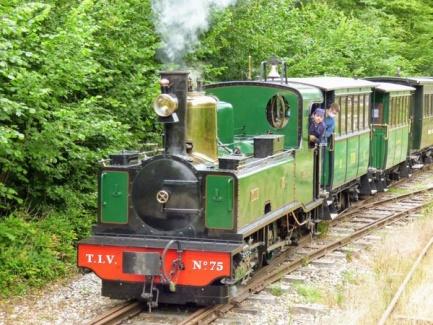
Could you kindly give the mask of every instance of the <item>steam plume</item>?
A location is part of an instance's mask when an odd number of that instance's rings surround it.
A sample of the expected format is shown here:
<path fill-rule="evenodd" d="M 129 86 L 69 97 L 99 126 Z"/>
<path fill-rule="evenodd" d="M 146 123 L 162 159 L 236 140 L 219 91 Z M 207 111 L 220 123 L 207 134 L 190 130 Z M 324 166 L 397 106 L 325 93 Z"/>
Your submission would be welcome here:
<path fill-rule="evenodd" d="M 236 0 L 152 0 L 152 7 L 154 15 L 156 30 L 160 34 L 163 45 L 161 49 L 162 59 L 164 63 L 181 63 L 182 59 L 186 53 L 192 51 L 199 41 L 199 35 L 208 30 L 210 14 L 212 10 L 221 10 L 236 2 Z"/>

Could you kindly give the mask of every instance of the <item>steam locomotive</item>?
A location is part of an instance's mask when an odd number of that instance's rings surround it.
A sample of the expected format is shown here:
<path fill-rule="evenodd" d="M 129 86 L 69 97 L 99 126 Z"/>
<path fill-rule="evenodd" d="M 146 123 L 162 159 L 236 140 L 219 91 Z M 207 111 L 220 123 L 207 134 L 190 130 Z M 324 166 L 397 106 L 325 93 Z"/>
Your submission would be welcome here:
<path fill-rule="evenodd" d="M 286 71 L 284 63 L 273 60 L 262 63 L 262 79 L 253 81 L 232 81 L 207 85 L 204 91 L 190 91 L 187 72 L 165 72 L 161 74 L 161 93 L 154 102 L 154 109 L 164 127 L 163 150 L 153 154 L 125 151 L 111 155 L 98 174 L 98 222 L 93 228 L 91 237 L 81 241 L 78 246 L 78 266 L 92 271 L 102 279 L 102 295 L 118 299 L 143 298 L 152 308 L 160 303 L 208 305 L 227 302 L 232 294 L 232 287 L 248 279 L 252 273 L 305 235 L 313 232 L 318 222 L 333 218 L 361 195 L 369 195 L 385 190 L 390 179 L 409 175 L 411 170 L 431 161 L 433 140 L 433 78 L 372 78 L 368 80 L 334 77 L 294 78 L 280 77 L 278 70 Z M 334 102 L 339 103 L 341 111 L 337 118 L 335 132 L 323 151 L 308 143 L 308 134 L 311 112 L 318 107 L 327 107 Z"/>

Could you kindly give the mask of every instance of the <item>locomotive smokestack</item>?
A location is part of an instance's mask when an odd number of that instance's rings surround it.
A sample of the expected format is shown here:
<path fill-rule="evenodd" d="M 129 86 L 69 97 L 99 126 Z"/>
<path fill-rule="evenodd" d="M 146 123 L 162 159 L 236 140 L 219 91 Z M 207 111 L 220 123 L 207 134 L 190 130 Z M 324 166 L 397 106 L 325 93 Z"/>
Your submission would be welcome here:
<path fill-rule="evenodd" d="M 164 123 L 165 130 L 164 137 L 164 143 L 165 153 L 175 155 L 186 155 L 185 139 L 186 125 L 186 112 L 187 102 L 188 80 L 189 72 L 161 72 L 161 80 L 167 79 L 168 81 L 168 91 L 176 96 L 178 103 L 178 107 L 176 113 L 179 121 L 172 123 Z M 164 93 L 167 89 L 163 85 L 162 90 Z"/>

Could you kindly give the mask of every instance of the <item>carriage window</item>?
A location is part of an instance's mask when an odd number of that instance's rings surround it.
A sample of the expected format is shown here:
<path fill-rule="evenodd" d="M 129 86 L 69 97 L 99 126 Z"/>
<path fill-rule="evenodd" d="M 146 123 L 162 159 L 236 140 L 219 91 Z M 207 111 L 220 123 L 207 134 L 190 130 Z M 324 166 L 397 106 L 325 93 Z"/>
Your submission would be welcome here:
<path fill-rule="evenodd" d="M 401 124 L 401 120 L 402 104 L 402 99 L 404 99 L 400 96 L 401 97 L 397 97 L 397 102 L 396 121 L 396 125 L 400 125 Z"/>
<path fill-rule="evenodd" d="M 361 129 L 362 130 L 366 128 L 365 115 L 366 114 L 365 109 L 364 100 L 365 102 L 365 95 L 360 95 L 359 98 L 359 125 L 360 123 L 359 129 Z"/>
<path fill-rule="evenodd" d="M 428 95 L 427 98 L 427 100 L 429 108 L 429 116 L 432 116 L 433 115 L 431 103 L 430 99 L 432 95 Z"/>
<path fill-rule="evenodd" d="M 433 94 L 430 94 L 430 108 L 432 111 L 432 115 L 433 113 Z"/>
<path fill-rule="evenodd" d="M 433 115 L 433 104 L 432 102 L 433 94 L 429 94 L 428 96 L 427 94 L 427 104 L 429 108 L 428 109 L 428 113 L 429 111 L 428 115 L 431 116 Z"/>
<path fill-rule="evenodd" d="M 392 107 L 394 102 L 393 98 L 390 97 L 389 99 L 388 108 L 388 116 L 386 120 L 386 124 L 387 124 L 391 125 L 392 123 Z"/>
<path fill-rule="evenodd" d="M 393 111 L 393 124 L 395 127 L 398 123 L 398 115 L 399 101 L 399 97 L 395 97 Z"/>
<path fill-rule="evenodd" d="M 430 101 L 430 95 L 426 95 L 426 101 L 425 106 L 426 104 L 427 115 L 430 116 L 432 115 Z"/>
<path fill-rule="evenodd" d="M 347 97 L 340 97 L 340 108 L 339 121 L 340 121 L 339 125 L 340 129 L 339 127 L 340 134 L 345 134 L 346 132 L 346 121 L 347 115 L 346 117 L 347 105 Z"/>
<path fill-rule="evenodd" d="M 357 95 L 355 95 L 351 98 L 353 98 L 353 130 L 354 132 L 359 130 L 359 96 Z"/>
<path fill-rule="evenodd" d="M 425 117 L 429 115 L 430 114 L 429 109 L 429 105 L 428 101 L 429 103 L 429 98 L 427 94 L 425 94 L 424 97 L 424 112 L 423 116 Z"/>
<path fill-rule="evenodd" d="M 347 120 L 346 118 L 347 126 L 346 124 L 347 133 L 348 133 L 352 132 L 353 128 L 353 98 L 352 96 L 348 96 L 347 98 L 346 107 L 346 112 Z"/>
<path fill-rule="evenodd" d="M 390 99 L 388 111 L 389 113 L 388 123 L 389 125 L 393 125 L 394 110 L 393 107 L 395 107 L 395 98 L 393 97 L 391 98 Z"/>
<path fill-rule="evenodd" d="M 430 95 L 427 95 L 426 105 L 427 107 L 427 115 L 429 116 L 431 115 L 430 104 Z"/>
<path fill-rule="evenodd" d="M 432 115 L 433 113 L 433 94 L 430 94 L 430 107 L 432 111 Z"/>
<path fill-rule="evenodd" d="M 365 117 L 365 128 L 369 128 L 370 120 L 370 102 L 371 98 L 370 95 L 365 95 L 364 98 Z"/>
<path fill-rule="evenodd" d="M 408 123 L 409 121 L 410 105 L 411 99 L 410 101 L 411 97 L 409 96 L 406 97 L 405 106 L 405 123 Z"/>
<path fill-rule="evenodd" d="M 384 110 L 384 106 L 382 102 L 376 102 L 372 113 L 372 123 L 375 124 L 383 124 Z"/>

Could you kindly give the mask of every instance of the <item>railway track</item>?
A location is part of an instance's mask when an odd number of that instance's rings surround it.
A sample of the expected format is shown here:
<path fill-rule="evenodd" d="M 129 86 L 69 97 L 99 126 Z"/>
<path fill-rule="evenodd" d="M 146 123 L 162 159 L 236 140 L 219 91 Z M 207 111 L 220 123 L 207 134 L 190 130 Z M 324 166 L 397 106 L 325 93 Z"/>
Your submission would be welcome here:
<path fill-rule="evenodd" d="M 433 236 L 430 240 L 421 251 L 417 258 L 412 267 L 404 279 L 402 283 L 396 292 L 389 304 L 378 323 L 378 325 L 385 325 L 388 320 L 391 319 L 392 314 L 400 298 L 403 294 L 405 290 L 416 271 L 418 267 L 423 259 L 427 254 L 433 245 Z M 431 324 L 431 320 L 428 320 L 427 322 Z M 417 323 L 417 321 L 415 318 L 414 322 Z M 422 320 L 419 321 L 422 323 Z"/>
<path fill-rule="evenodd" d="M 336 219 L 329 222 L 329 230 L 327 234 L 321 237 L 321 244 L 312 244 L 308 237 L 297 247 L 287 250 L 272 260 L 271 264 L 259 270 L 246 285 L 238 286 L 236 295 L 229 303 L 202 308 L 192 312 L 185 312 L 176 323 L 181 324 L 208 324 L 222 317 L 228 312 L 238 306 L 252 295 L 261 291 L 284 276 L 304 266 L 311 261 L 318 259 L 363 237 L 375 230 L 384 226 L 405 218 L 409 215 L 427 206 L 433 202 L 433 183 L 430 186 L 399 194 L 385 193 L 377 197 L 365 200 L 351 209 L 343 213 Z M 117 324 L 124 320 L 135 316 L 147 307 L 137 302 L 130 302 L 108 312 L 88 324 Z M 421 175 L 427 174 L 431 176 L 432 172 L 428 171 L 417 177 L 425 178 Z M 414 178 L 408 182 L 417 183 L 417 178 Z M 164 312 L 156 311 L 162 318 Z"/>
<path fill-rule="evenodd" d="M 106 325 L 117 324 L 126 319 L 133 317 L 142 312 L 145 306 L 139 302 L 135 301 L 129 301 L 122 304 L 116 306 L 89 322 L 88 325 Z"/>

